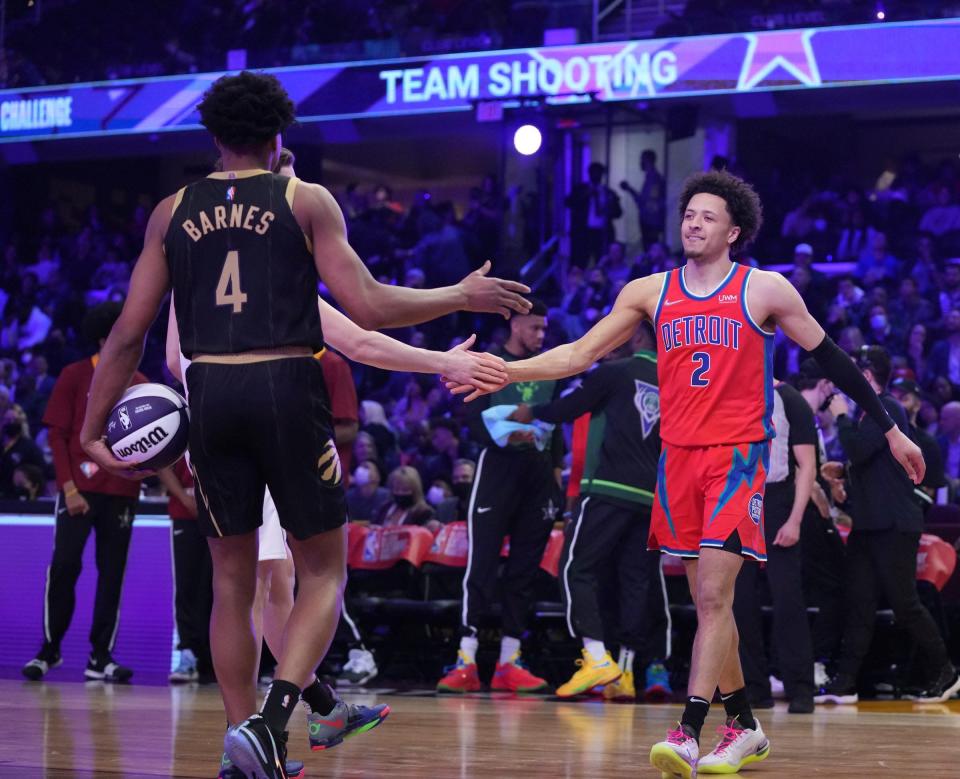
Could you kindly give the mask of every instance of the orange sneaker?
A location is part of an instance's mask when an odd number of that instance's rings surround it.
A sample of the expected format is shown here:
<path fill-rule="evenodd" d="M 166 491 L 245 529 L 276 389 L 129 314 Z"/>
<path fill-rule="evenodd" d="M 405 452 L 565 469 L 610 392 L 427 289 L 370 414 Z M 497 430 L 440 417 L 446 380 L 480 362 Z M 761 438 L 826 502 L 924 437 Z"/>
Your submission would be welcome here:
<path fill-rule="evenodd" d="M 477 667 L 476 663 L 467 663 L 463 651 L 458 651 L 457 663 L 444 669 L 446 675 L 437 683 L 437 690 L 441 692 L 459 693 L 476 692 L 481 690 Z"/>
<path fill-rule="evenodd" d="M 537 677 L 524 667 L 518 651 L 509 662 L 502 664 L 497 664 L 491 683 L 491 689 L 498 691 L 507 691 L 525 693 L 539 692 L 547 688 L 548 684 L 544 679 Z"/>

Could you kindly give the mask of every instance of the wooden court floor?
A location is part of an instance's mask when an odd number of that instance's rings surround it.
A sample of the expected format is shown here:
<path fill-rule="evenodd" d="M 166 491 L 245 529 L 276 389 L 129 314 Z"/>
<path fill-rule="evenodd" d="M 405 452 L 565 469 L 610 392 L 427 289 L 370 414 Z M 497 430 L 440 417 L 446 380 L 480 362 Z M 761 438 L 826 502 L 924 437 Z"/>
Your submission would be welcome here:
<path fill-rule="evenodd" d="M 379 777 L 448 779 L 516 777 L 554 779 L 659 776 L 647 763 L 649 745 L 660 738 L 680 713 L 677 705 L 639 706 L 480 695 L 466 699 L 381 691 L 344 696 L 360 703 L 389 702 L 393 714 L 378 728 L 323 754 L 307 751 L 304 715 L 299 710 L 291 722 L 291 757 L 306 760 L 308 777 Z M 215 778 L 224 728 L 217 688 L 126 686 L 58 682 L 45 684 L 0 680 L 0 776 L 37 779 L 176 777 Z M 772 746 L 770 757 L 741 774 L 756 777 L 960 777 L 960 700 L 942 706 L 890 702 L 818 709 L 815 715 L 789 715 L 783 706 L 759 714 Z M 711 729 L 719 723 L 720 712 L 714 707 L 704 732 L 712 742 Z"/>

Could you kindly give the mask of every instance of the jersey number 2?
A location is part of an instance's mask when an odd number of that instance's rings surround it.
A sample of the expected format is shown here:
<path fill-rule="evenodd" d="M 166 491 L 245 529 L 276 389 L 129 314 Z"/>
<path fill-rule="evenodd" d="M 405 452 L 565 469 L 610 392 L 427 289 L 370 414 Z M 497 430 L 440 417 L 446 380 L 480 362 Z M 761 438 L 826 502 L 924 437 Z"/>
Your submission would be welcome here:
<path fill-rule="evenodd" d="M 710 354 L 705 352 L 697 352 L 692 355 L 692 359 L 694 363 L 698 363 L 698 365 L 693 371 L 691 378 L 691 386 L 696 387 L 705 387 L 709 385 L 709 379 L 705 378 L 705 374 L 710 370 Z"/>
<path fill-rule="evenodd" d="M 240 313 L 244 304 L 248 300 L 247 294 L 242 291 L 240 285 L 239 260 L 239 252 L 234 250 L 227 253 L 220 277 L 216 289 L 216 305 L 233 305 L 233 313 Z"/>

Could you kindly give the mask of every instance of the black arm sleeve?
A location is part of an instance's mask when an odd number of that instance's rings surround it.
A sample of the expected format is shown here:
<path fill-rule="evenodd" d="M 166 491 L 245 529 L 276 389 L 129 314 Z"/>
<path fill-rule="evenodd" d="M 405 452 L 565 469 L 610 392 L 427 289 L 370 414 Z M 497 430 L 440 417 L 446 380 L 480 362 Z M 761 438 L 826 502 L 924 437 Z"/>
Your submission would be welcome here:
<path fill-rule="evenodd" d="M 825 335 L 824 339 L 811 353 L 823 370 L 826 376 L 843 392 L 847 395 L 872 419 L 877 423 L 884 434 L 894 427 L 894 422 L 885 409 L 879 398 L 849 356 L 844 353 L 829 336 Z"/>
<path fill-rule="evenodd" d="M 612 384 L 603 365 L 585 376 L 581 386 L 564 396 L 555 399 L 548 403 L 533 406 L 530 411 L 536 419 L 556 424 L 564 422 L 572 422 L 584 414 L 596 410 L 605 402 L 610 393 Z"/>

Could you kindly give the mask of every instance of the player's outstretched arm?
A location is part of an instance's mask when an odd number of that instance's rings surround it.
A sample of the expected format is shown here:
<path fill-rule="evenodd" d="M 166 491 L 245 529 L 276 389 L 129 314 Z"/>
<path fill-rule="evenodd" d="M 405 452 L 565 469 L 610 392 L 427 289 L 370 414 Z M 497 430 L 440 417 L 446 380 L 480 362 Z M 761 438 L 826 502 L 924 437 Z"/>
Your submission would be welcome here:
<path fill-rule="evenodd" d="M 507 377 L 503 359 L 493 355 L 468 351 L 477 338 L 473 335 L 446 353 L 410 346 L 378 332 L 365 330 L 321 299 L 317 299 L 326 342 L 352 360 L 386 370 L 426 373 L 438 373 L 459 384 L 475 384 L 493 391 L 501 387 Z"/>
<path fill-rule="evenodd" d="M 489 277 L 490 261 L 455 285 L 424 290 L 382 284 L 376 281 L 348 243 L 343 215 L 337 203 L 327 190 L 317 185 L 300 182 L 294 201 L 294 214 L 312 240 L 315 260 L 318 272 L 351 319 L 362 327 L 372 330 L 418 324 L 460 310 L 497 313 L 508 319 L 512 312 L 527 313 L 531 304 L 521 295 L 530 292 L 529 288 L 518 282 Z"/>
<path fill-rule="evenodd" d="M 90 387 L 85 418 L 80 435 L 80 443 L 97 464 L 115 473 L 133 478 L 142 478 L 143 472 L 133 473 L 128 465 L 116 459 L 102 439 L 109 412 L 129 385 L 142 357 L 145 336 L 155 319 L 170 285 L 168 268 L 163 249 L 163 242 L 172 214 L 173 195 L 160 202 L 151 215 L 146 230 L 144 247 L 133 271 L 124 307 L 103 348 Z"/>
<path fill-rule="evenodd" d="M 610 313 L 595 324 L 586 334 L 576 341 L 562 345 L 530 358 L 506 363 L 507 383 L 525 381 L 559 379 L 582 373 L 600 358 L 627 341 L 645 317 L 650 317 L 654 311 L 662 283 L 662 273 L 629 282 L 619 294 Z M 485 393 L 478 388 L 448 382 L 447 387 L 455 394 L 470 394 L 464 399 L 468 402 Z"/>
<path fill-rule="evenodd" d="M 781 274 L 755 270 L 750 283 L 748 306 L 758 322 L 763 323 L 771 319 L 779 325 L 786 335 L 812 354 L 830 380 L 881 426 L 885 434 L 892 453 L 916 485 L 924 479 L 925 465 L 920 448 L 902 431 L 893 422 L 876 393 L 850 358 L 833 341 L 811 315 L 799 293 Z"/>

